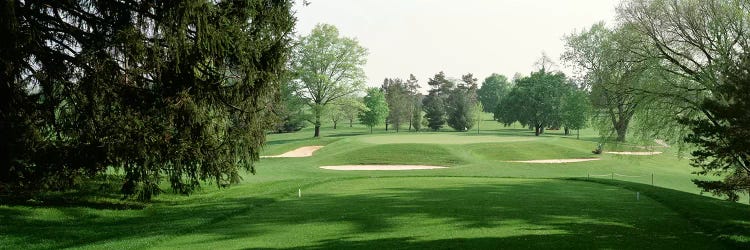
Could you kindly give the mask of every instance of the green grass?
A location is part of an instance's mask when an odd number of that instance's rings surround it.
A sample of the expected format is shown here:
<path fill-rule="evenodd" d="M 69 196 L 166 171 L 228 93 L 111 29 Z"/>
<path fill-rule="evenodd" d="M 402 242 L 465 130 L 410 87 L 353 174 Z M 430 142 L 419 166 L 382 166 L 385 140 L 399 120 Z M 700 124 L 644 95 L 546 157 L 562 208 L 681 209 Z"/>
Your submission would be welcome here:
<path fill-rule="evenodd" d="M 100 196 L 73 202 L 51 202 L 47 200 L 0 206 L 0 249 L 50 249 L 69 248 L 114 249 L 168 248 L 211 249 L 296 248 L 366 248 L 371 249 L 416 248 L 650 248 L 724 249 L 750 247 L 750 206 L 701 195 L 690 180 L 696 177 L 687 160 L 676 157 L 676 149 L 660 148 L 665 154 L 650 156 L 592 155 L 599 139 L 593 130 L 583 130 L 579 140 L 552 130 L 537 138 L 525 128 L 504 127 L 485 121 L 479 134 L 450 132 L 387 132 L 377 128 L 373 135 L 363 126 L 322 129 L 323 138 L 313 138 L 311 129 L 289 134 L 271 134 L 262 155 L 279 154 L 301 146 L 326 145 L 311 158 L 263 158 L 257 165 L 258 175 L 245 175 L 242 183 L 226 189 L 219 189 L 209 184 L 191 196 L 164 194 L 148 205 L 118 200 L 117 196 Z M 340 164 L 420 164 L 449 166 L 445 169 L 410 171 L 343 171 L 321 170 L 319 166 Z M 576 158 L 601 157 L 599 161 L 562 164 L 531 164 L 505 162 L 511 160 Z M 633 144 L 608 145 L 607 150 L 644 150 Z M 608 177 L 585 177 L 610 174 Z M 650 186 L 653 173 L 655 186 Z M 303 197 L 296 197 L 301 188 Z"/>

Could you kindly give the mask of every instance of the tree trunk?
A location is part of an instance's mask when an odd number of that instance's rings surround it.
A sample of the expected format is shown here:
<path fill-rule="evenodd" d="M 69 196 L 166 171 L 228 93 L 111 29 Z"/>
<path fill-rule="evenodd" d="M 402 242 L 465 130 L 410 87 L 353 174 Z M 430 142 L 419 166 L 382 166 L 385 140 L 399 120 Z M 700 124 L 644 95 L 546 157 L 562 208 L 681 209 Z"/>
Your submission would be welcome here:
<path fill-rule="evenodd" d="M 349 125 L 350 123 L 350 128 L 353 127 L 353 119 L 350 119 L 349 122 L 350 122 Z"/>
<path fill-rule="evenodd" d="M 565 127 L 564 130 L 564 135 L 570 135 L 570 131 L 568 127 Z"/>
<path fill-rule="evenodd" d="M 337 122 L 334 121 L 334 124 L 333 129 L 337 129 Z"/>
<path fill-rule="evenodd" d="M 580 129 L 577 129 L 577 139 L 580 139 Z"/>
<path fill-rule="evenodd" d="M 620 142 L 625 142 L 627 132 L 629 121 L 630 120 L 619 120 L 615 127 L 617 134 L 617 141 Z"/>
<path fill-rule="evenodd" d="M 372 135 L 373 131 L 373 126 L 370 126 L 371 131 L 370 131 Z"/>
<path fill-rule="evenodd" d="M 385 131 L 388 131 L 388 125 L 390 124 L 386 123 L 385 124 Z"/>
<path fill-rule="evenodd" d="M 535 136 L 539 136 L 540 134 L 540 128 L 539 126 L 535 126 Z"/>
<path fill-rule="evenodd" d="M 316 114 L 315 115 L 315 128 L 314 137 L 319 137 L 320 135 L 320 129 L 321 125 L 320 118 L 320 114 L 318 113 Z"/>

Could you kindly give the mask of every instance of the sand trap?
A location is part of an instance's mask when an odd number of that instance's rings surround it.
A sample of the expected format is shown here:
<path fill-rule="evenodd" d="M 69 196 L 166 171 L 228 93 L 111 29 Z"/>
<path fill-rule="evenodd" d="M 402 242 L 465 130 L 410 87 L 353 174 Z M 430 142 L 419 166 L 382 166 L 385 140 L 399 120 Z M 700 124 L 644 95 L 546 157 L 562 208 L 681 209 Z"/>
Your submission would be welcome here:
<path fill-rule="evenodd" d="M 446 167 L 437 166 L 417 165 L 340 165 L 338 166 L 321 166 L 322 169 L 335 170 L 355 171 L 358 170 L 382 170 L 386 171 L 409 170 L 418 170 L 441 169 Z"/>
<path fill-rule="evenodd" d="M 652 152 L 604 152 L 608 154 L 625 155 L 636 155 L 641 156 L 656 155 L 660 154 L 663 152 L 654 151 Z"/>
<path fill-rule="evenodd" d="M 664 140 L 656 139 L 653 141 L 663 147 L 667 147 L 667 148 L 671 146 L 667 144 Z"/>
<path fill-rule="evenodd" d="M 324 146 L 307 146 L 305 147 L 301 147 L 297 149 L 290 151 L 280 155 L 270 156 L 261 156 L 261 158 L 287 158 L 304 157 L 308 157 L 312 156 L 314 152 L 323 147 Z"/>
<path fill-rule="evenodd" d="M 538 160 L 517 161 L 507 161 L 505 162 L 525 163 L 568 163 L 583 162 L 600 160 L 600 158 L 581 158 L 579 159 L 558 159 Z"/>

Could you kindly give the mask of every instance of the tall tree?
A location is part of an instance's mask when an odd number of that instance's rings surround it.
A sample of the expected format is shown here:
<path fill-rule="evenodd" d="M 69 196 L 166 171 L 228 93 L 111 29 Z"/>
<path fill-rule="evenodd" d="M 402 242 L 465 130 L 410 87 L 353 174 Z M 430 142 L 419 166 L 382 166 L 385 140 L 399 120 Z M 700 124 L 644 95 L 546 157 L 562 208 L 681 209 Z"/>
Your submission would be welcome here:
<path fill-rule="evenodd" d="M 482 104 L 485 112 L 494 112 L 503 97 L 509 92 L 512 85 L 504 75 L 494 73 L 483 81 L 482 85 L 477 92 L 478 98 Z"/>
<path fill-rule="evenodd" d="M 565 128 L 565 134 L 569 135 L 569 129 L 579 130 L 586 127 L 591 111 L 590 101 L 585 90 L 575 89 L 563 98 L 561 110 L 562 114 L 561 119 L 562 124 Z M 579 138 L 580 133 L 578 133 L 576 138 Z"/>
<path fill-rule="evenodd" d="M 221 186 L 239 182 L 241 168 L 255 171 L 252 166 L 265 139 L 264 131 L 274 126 L 270 108 L 276 104 L 276 96 L 287 61 L 294 22 L 290 1 L 258 1 L 248 2 L 192 0 L 174 4 L 156 4 L 151 1 L 49 1 L 42 3 L 34 1 L 3 1 L 1 31 L 3 35 L 0 80 L 0 175 L 0 184 L 16 194 L 35 192 L 45 188 L 62 189 L 74 186 L 81 180 L 107 171 L 112 167 L 121 169 L 125 173 L 121 190 L 125 195 L 146 200 L 161 192 L 160 181 L 166 179 L 177 193 L 189 193 L 208 179 Z"/>
<path fill-rule="evenodd" d="M 389 111 L 385 97 L 383 93 L 380 89 L 376 88 L 369 88 L 363 102 L 364 102 L 366 108 L 359 116 L 361 123 L 369 127 L 370 127 L 371 133 L 373 132 L 373 126 L 384 123 Z"/>
<path fill-rule="evenodd" d="M 407 83 L 398 78 L 390 79 L 386 78 L 381 88 L 385 93 L 386 100 L 389 108 L 389 114 L 386 120 L 386 131 L 388 127 L 388 124 L 392 124 L 394 129 L 398 132 L 402 124 L 409 122 L 411 112 L 413 103 L 412 94 Z"/>
<path fill-rule="evenodd" d="M 449 91 L 453 89 L 453 83 L 448 80 L 443 72 L 441 71 L 428 81 L 428 84 L 431 88 L 428 95 L 423 100 L 423 108 L 426 114 L 424 114 L 429 126 L 432 130 L 437 131 L 445 125 L 446 121 L 445 98 Z"/>
<path fill-rule="evenodd" d="M 652 93 L 678 102 L 686 109 L 698 111 L 699 115 L 677 115 L 682 117 L 681 122 L 691 127 L 693 132 L 686 139 L 699 147 L 693 153 L 692 165 L 701 169 L 698 173 L 703 175 L 712 174 L 723 176 L 723 181 L 693 181 L 706 191 L 725 195 L 732 200 L 738 200 L 738 193 L 750 192 L 750 108 L 750 74 L 746 71 L 750 66 L 750 5 L 745 1 L 719 0 L 694 1 L 684 0 L 633 0 L 624 3 L 618 10 L 618 14 L 625 23 L 644 36 L 653 49 L 641 54 L 647 59 L 658 59 L 661 70 L 682 79 L 668 82 L 660 90 Z"/>
<path fill-rule="evenodd" d="M 415 123 L 415 118 L 419 118 L 421 124 L 421 100 L 422 96 L 419 92 L 420 87 L 416 78 L 413 74 L 410 74 L 409 78 L 406 82 L 406 88 L 409 94 L 409 98 L 410 106 L 408 114 L 409 120 L 409 130 L 411 130 Z"/>
<path fill-rule="evenodd" d="M 308 104 L 312 109 L 314 118 L 313 122 L 315 126 L 314 137 L 320 137 L 321 117 L 327 106 L 338 99 L 354 94 L 363 88 L 365 79 L 363 67 L 366 63 L 367 50 L 359 44 L 356 39 L 339 36 L 339 31 L 335 26 L 327 24 L 317 24 L 309 35 L 301 37 L 294 51 L 293 69 L 301 87 L 301 94 L 309 100 Z"/>
<path fill-rule="evenodd" d="M 455 130 L 460 131 L 467 131 L 473 127 L 475 122 L 473 109 L 476 105 L 477 99 L 476 95 L 477 87 L 477 80 L 471 73 L 466 75 L 462 76 L 462 80 L 455 88 L 450 90 L 446 99 L 447 121 L 448 125 Z"/>
<path fill-rule="evenodd" d="M 612 128 L 617 135 L 617 141 L 625 141 L 629 126 L 638 110 L 645 106 L 649 100 L 649 96 L 640 94 L 639 89 L 644 89 L 654 81 L 653 72 L 657 63 L 653 60 L 640 60 L 638 53 L 634 53 L 633 48 L 638 45 L 638 38 L 629 27 L 618 27 L 613 30 L 608 29 L 602 22 L 594 25 L 589 29 L 566 37 L 566 51 L 562 57 L 583 73 L 583 81 L 590 87 L 592 104 L 605 115 L 600 118 L 609 120 Z"/>

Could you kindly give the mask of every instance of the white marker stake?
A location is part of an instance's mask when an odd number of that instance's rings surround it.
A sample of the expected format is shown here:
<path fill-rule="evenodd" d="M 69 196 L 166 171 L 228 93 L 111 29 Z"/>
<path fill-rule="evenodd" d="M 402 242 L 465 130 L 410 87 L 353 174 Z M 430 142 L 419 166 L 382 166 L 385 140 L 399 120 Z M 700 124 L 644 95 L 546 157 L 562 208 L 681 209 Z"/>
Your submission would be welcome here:
<path fill-rule="evenodd" d="M 301 198 L 301 189 L 298 189 L 298 197 Z"/>

